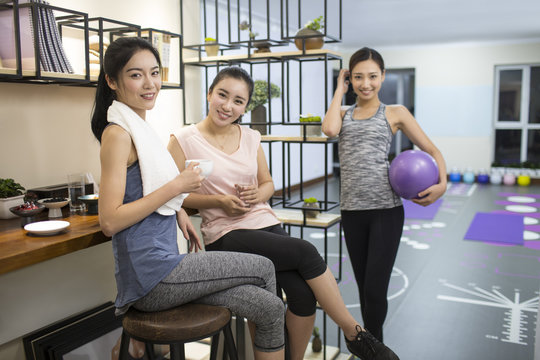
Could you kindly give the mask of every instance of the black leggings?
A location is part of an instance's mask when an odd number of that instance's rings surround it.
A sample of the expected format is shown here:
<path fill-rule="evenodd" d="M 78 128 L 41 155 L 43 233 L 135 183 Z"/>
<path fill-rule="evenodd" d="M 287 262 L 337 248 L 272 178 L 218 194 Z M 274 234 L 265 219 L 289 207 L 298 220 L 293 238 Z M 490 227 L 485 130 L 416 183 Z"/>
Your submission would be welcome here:
<path fill-rule="evenodd" d="M 312 316 L 316 310 L 316 299 L 306 280 L 312 279 L 321 275 L 326 271 L 327 266 L 316 248 L 308 241 L 292 237 L 278 224 L 264 229 L 244 229 L 234 230 L 226 234 L 216 241 L 204 247 L 209 251 L 228 251 L 250 253 L 265 256 L 273 262 L 276 272 L 276 279 L 279 286 L 283 289 L 287 296 L 288 309 L 297 316 Z"/>
<path fill-rule="evenodd" d="M 387 296 L 388 288 L 401 237 L 404 221 L 403 205 L 394 208 L 357 211 L 341 211 L 343 229 L 348 250 L 359 291 L 361 311 L 365 326 L 378 340 L 383 341 L 383 324 L 387 314 L 388 306 Z"/>

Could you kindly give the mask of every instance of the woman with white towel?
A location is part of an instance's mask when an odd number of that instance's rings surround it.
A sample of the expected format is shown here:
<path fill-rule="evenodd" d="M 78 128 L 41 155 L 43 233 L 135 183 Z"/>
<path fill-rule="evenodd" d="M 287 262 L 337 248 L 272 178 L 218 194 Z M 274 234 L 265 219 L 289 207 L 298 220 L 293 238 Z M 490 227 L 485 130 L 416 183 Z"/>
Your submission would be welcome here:
<path fill-rule="evenodd" d="M 254 339 L 255 359 L 283 359 L 284 353 L 284 305 L 276 295 L 274 268 L 271 261 L 261 256 L 248 254 L 217 252 L 198 252 L 200 241 L 187 215 L 181 207 L 185 195 L 200 188 L 201 181 L 200 170 L 190 166 L 180 174 L 168 151 L 145 120 L 146 111 L 153 108 L 161 86 L 159 53 L 146 40 L 138 38 L 118 38 L 108 47 L 98 81 L 92 123 L 92 131 L 101 144 L 101 174 L 99 216 L 102 231 L 112 238 L 116 269 L 116 278 L 118 293 L 115 304 L 118 314 L 125 313 L 130 306 L 142 311 L 160 311 L 190 302 L 224 306 L 255 324 L 256 331 Z M 176 227 L 177 222 L 186 239 L 190 241 L 190 251 L 187 255 L 178 252 Z M 142 353 L 129 353 L 133 357 L 142 357 Z"/>

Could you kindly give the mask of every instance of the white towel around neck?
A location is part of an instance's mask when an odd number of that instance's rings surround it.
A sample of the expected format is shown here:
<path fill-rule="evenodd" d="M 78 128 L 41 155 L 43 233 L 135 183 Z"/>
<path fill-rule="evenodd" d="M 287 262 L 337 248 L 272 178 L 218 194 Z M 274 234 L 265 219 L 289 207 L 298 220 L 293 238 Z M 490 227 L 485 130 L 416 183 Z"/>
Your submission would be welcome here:
<path fill-rule="evenodd" d="M 145 196 L 162 186 L 176 177 L 180 173 L 172 157 L 151 126 L 128 106 L 121 102 L 114 100 L 108 111 L 108 122 L 117 124 L 126 130 L 131 136 L 137 152 L 141 174 L 143 190 L 143 195 Z M 173 198 L 156 210 L 160 215 L 174 215 L 176 211 L 180 210 L 183 201 L 188 194 L 181 194 Z"/>

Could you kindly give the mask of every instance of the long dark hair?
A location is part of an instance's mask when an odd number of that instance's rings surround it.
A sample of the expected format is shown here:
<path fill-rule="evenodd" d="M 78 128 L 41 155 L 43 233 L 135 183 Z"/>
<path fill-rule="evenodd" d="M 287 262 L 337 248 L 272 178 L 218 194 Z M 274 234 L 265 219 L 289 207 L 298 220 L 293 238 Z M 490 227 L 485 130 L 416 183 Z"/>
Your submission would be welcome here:
<path fill-rule="evenodd" d="M 112 103 L 116 96 L 114 91 L 108 86 L 105 75 L 108 75 L 111 80 L 117 81 L 120 72 L 135 53 L 142 50 L 150 50 L 155 57 L 161 70 L 161 63 L 158 51 L 146 39 L 135 37 L 121 37 L 112 42 L 108 47 L 105 53 L 98 80 L 91 124 L 92 131 L 96 138 L 101 142 L 101 137 L 104 130 L 107 125 L 107 112 L 109 107 Z"/>
<path fill-rule="evenodd" d="M 254 89 L 254 82 L 249 73 L 242 68 L 237 66 L 231 66 L 223 69 L 218 72 L 211 84 L 208 91 L 209 93 L 213 92 L 214 87 L 222 80 L 226 78 L 232 78 L 244 81 L 248 87 L 248 92 L 249 94 L 248 101 L 246 104 L 246 108 L 249 103 L 251 99 Z M 240 116 L 234 123 L 240 122 L 243 116 Z"/>
<path fill-rule="evenodd" d="M 376 62 L 380 68 L 383 73 L 385 70 L 384 61 L 380 53 L 373 49 L 367 47 L 363 47 L 354 53 L 351 57 L 349 61 L 349 71 L 353 70 L 354 66 L 360 62 L 365 61 L 370 59 Z"/>

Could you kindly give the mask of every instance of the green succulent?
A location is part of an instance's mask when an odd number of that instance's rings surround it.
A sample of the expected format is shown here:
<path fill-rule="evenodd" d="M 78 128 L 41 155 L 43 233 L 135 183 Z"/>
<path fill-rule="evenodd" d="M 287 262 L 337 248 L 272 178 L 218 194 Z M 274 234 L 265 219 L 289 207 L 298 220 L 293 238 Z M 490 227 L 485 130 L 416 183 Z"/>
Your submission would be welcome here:
<path fill-rule="evenodd" d="M 304 198 L 304 203 L 315 203 L 319 201 L 314 197 L 310 197 L 305 199 Z"/>
<path fill-rule="evenodd" d="M 0 198 L 6 198 L 21 195 L 23 195 L 25 188 L 18 183 L 17 183 L 12 179 L 0 179 Z"/>
<path fill-rule="evenodd" d="M 215 39 L 211 37 L 206 37 L 205 40 L 205 42 L 209 43 L 212 42 L 216 42 L 216 39 Z"/>
<path fill-rule="evenodd" d="M 316 30 L 316 31 L 324 28 L 324 18 L 321 14 L 321 16 L 307 22 L 304 26 L 304 28 L 313 29 L 311 30 Z"/>
<path fill-rule="evenodd" d="M 319 116 L 315 116 L 311 114 L 308 113 L 307 115 L 300 115 L 299 121 L 302 122 L 321 122 L 321 117 Z"/>
<path fill-rule="evenodd" d="M 263 105 L 267 103 L 269 98 L 268 93 L 268 82 L 263 80 L 255 80 L 254 83 L 254 90 L 250 102 L 247 107 L 246 111 L 250 111 L 258 106 Z M 276 98 L 280 96 L 281 92 L 280 87 L 272 83 L 270 83 L 270 98 Z"/>

